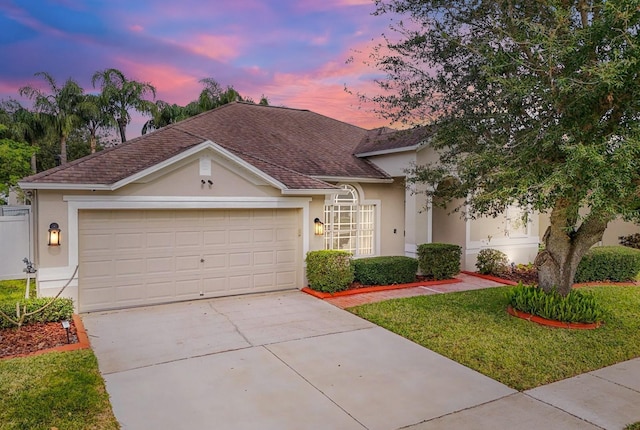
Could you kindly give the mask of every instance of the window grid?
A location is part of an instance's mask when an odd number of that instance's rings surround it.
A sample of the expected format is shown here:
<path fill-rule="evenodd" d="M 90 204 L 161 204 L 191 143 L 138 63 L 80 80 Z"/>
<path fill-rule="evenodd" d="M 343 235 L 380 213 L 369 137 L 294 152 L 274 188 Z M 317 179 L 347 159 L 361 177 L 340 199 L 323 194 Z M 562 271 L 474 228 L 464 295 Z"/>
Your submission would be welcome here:
<path fill-rule="evenodd" d="M 357 256 L 364 255 L 373 255 L 374 251 L 375 211 L 375 205 L 359 205 L 356 189 L 349 186 L 342 186 L 348 193 L 336 195 L 332 205 L 325 205 L 325 233 L 324 240 L 326 249 L 344 250 L 352 253 Z"/>

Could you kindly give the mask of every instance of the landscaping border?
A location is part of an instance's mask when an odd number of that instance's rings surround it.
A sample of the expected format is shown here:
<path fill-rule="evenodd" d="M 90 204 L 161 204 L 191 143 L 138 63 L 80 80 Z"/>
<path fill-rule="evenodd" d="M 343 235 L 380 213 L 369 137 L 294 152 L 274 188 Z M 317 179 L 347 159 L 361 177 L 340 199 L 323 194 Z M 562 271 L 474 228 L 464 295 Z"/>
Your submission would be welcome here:
<path fill-rule="evenodd" d="M 371 286 L 329 293 L 317 291 L 306 286 L 300 290 L 317 298 L 323 299 L 361 294 L 375 292 L 399 289 L 438 285 L 458 283 L 462 282 L 462 280 L 455 278 L 451 279 L 417 282 L 402 284 L 397 284 L 382 286 Z"/>
<path fill-rule="evenodd" d="M 484 279 L 489 280 L 500 283 L 506 285 L 510 285 L 514 286 L 518 284 L 517 282 L 505 279 L 490 275 L 481 274 L 476 272 L 466 271 L 461 271 L 461 273 L 468 275 L 473 276 Z"/>
<path fill-rule="evenodd" d="M 639 286 L 640 282 L 624 282 L 602 281 L 590 281 L 592 282 L 575 283 L 572 288 L 579 288 L 591 286 L 609 286 L 607 285 L 624 287 L 627 286 Z M 480 273 L 468 271 L 461 271 L 461 273 L 501 283 L 507 285 L 518 285 L 518 282 L 513 281 L 506 279 L 500 278 L 496 276 L 480 274 Z"/>
<path fill-rule="evenodd" d="M 554 320 L 550 320 L 545 318 L 520 311 L 508 306 L 506 312 L 515 317 L 519 318 L 545 326 L 556 328 L 576 329 L 587 330 L 599 328 L 603 323 L 602 322 L 590 323 L 579 323 L 563 322 Z"/>
<path fill-rule="evenodd" d="M 55 347 L 22 354 L 18 354 L 9 356 L 1 357 L 0 360 L 32 356 L 40 355 L 45 353 L 54 352 L 60 352 L 76 350 L 90 348 L 90 345 L 88 337 L 81 318 L 78 314 L 73 314 L 72 316 L 78 340 L 76 343 L 63 345 Z"/>

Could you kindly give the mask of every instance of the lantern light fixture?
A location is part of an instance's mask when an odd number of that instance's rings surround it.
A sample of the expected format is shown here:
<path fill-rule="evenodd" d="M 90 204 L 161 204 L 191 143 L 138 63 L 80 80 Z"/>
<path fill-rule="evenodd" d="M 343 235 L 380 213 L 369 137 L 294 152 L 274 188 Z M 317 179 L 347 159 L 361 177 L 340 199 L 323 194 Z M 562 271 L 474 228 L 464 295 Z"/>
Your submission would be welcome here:
<path fill-rule="evenodd" d="M 58 224 L 54 222 L 50 224 L 48 231 L 48 246 L 60 246 L 60 231 L 61 231 Z"/>
<path fill-rule="evenodd" d="M 319 218 L 315 218 L 314 221 L 315 231 L 315 235 L 318 236 L 322 236 L 324 233 L 324 223 L 321 222 Z"/>

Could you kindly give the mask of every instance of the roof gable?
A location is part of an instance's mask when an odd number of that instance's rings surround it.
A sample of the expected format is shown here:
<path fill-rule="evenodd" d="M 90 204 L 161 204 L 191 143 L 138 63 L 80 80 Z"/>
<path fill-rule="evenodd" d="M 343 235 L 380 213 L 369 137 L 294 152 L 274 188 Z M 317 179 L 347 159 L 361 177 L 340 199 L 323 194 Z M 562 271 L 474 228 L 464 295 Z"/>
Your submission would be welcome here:
<path fill-rule="evenodd" d="M 96 188 L 115 189 L 151 173 L 191 153 L 207 143 L 246 164 L 246 168 L 258 170 L 273 185 L 284 190 L 325 190 L 333 187 L 319 178 L 348 177 L 387 182 L 390 178 L 386 173 L 371 163 L 353 155 L 357 145 L 368 134 L 367 130 L 308 111 L 235 102 L 220 107 L 131 140 L 123 144 L 26 178 L 20 183 L 23 188 L 46 188 L 48 184 L 57 188 Z"/>

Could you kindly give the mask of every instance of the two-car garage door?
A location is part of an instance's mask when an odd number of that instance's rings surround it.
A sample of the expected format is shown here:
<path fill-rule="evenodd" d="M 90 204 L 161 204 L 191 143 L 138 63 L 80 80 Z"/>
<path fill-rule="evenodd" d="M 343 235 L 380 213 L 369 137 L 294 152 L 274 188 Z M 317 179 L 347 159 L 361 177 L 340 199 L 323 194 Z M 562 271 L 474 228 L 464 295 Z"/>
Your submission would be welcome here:
<path fill-rule="evenodd" d="M 88 210 L 79 212 L 79 310 L 84 312 L 236 294 L 270 291 L 297 287 L 301 274 L 299 210 L 293 209 L 254 209 L 240 210 L 204 209 L 200 210 Z"/>

